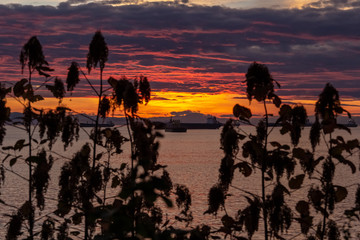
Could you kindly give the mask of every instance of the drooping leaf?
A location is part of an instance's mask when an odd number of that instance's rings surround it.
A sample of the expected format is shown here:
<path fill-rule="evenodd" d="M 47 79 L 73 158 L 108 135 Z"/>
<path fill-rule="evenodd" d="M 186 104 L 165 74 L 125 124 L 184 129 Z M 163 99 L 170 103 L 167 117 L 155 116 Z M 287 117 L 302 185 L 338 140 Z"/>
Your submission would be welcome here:
<path fill-rule="evenodd" d="M 54 97 L 59 99 L 60 101 L 64 98 L 65 94 L 65 90 L 64 85 L 61 79 L 57 77 L 56 77 L 54 81 L 54 85 L 46 85 L 47 89 L 49 89 L 52 93 Z"/>
<path fill-rule="evenodd" d="M 100 104 L 99 108 L 100 118 L 101 116 L 104 120 L 107 117 L 110 112 L 110 108 L 111 108 L 110 104 L 110 100 L 105 96 L 104 96 L 101 101 Z"/>
<path fill-rule="evenodd" d="M 297 189 L 301 188 L 301 186 L 304 180 L 305 174 L 300 174 L 295 177 L 291 178 L 289 182 L 289 187 L 292 189 Z"/>
<path fill-rule="evenodd" d="M 321 124 L 320 124 L 318 119 L 316 119 L 316 120 L 311 127 L 309 139 L 310 139 L 311 144 L 313 151 L 315 151 L 315 147 L 320 143 Z"/>
<path fill-rule="evenodd" d="M 151 90 L 149 81 L 148 81 L 147 77 L 141 76 L 140 75 L 140 80 L 139 89 L 141 102 L 144 102 L 146 105 L 150 100 L 151 94 Z"/>
<path fill-rule="evenodd" d="M 49 240 L 54 239 L 55 227 L 55 223 L 53 219 L 49 218 L 43 222 L 41 232 L 41 239 L 44 240 Z"/>
<path fill-rule="evenodd" d="M 216 186 L 216 185 L 210 189 L 208 197 L 208 205 L 209 207 L 208 210 L 204 213 L 208 213 L 216 215 L 220 207 L 224 205 L 225 201 L 225 194 L 223 190 L 220 186 Z"/>
<path fill-rule="evenodd" d="M 67 85 L 67 91 L 73 91 L 74 87 L 78 84 L 80 80 L 79 77 L 79 67 L 77 63 L 76 62 L 72 62 L 70 67 L 68 68 L 68 72 L 66 81 Z"/>

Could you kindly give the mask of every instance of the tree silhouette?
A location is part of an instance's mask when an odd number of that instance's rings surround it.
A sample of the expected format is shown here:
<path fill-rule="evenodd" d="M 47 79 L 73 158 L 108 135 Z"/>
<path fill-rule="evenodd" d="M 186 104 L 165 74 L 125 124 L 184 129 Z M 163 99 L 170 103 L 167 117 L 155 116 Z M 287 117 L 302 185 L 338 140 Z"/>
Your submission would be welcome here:
<path fill-rule="evenodd" d="M 276 141 L 269 142 L 269 136 L 274 131 L 274 127 L 278 125 L 281 135 L 289 134 L 294 148 L 298 145 L 302 129 L 306 123 L 307 115 L 303 106 L 299 105 L 292 106 L 281 104 L 281 100 L 275 93 L 274 82 L 280 86 L 272 77 L 268 69 L 265 65 L 254 62 L 250 66 L 246 75 L 246 92 L 249 100 L 254 99 L 264 105 L 264 118 L 259 121 L 256 127 L 256 135 L 247 133 L 240 127 L 235 126 L 233 121 L 229 120 L 223 127 L 220 142 L 225 155 L 221 162 L 218 183 L 211 188 L 208 196 L 209 208 L 206 213 L 217 214 L 219 210 L 226 209 L 226 200 L 228 196 L 229 186 L 242 192 L 248 204 L 244 209 L 240 209 L 235 217 L 231 216 L 225 211 L 222 221 L 223 226 L 216 231 L 236 239 L 246 239 L 242 234 L 247 231 L 247 236 L 250 240 L 255 233 L 259 230 L 259 221 L 262 216 L 264 231 L 264 239 L 271 237 L 282 239 L 281 234 L 284 230 L 289 228 L 292 222 L 292 211 L 285 200 L 285 196 L 290 195 L 290 189 L 296 189 L 300 187 L 304 177 L 303 175 L 293 176 L 296 163 L 289 145 L 280 143 Z M 245 177 L 250 177 L 256 169 L 261 171 L 261 195 L 247 191 L 238 186 L 233 186 L 234 172 L 238 171 Z M 249 108 L 236 104 L 233 109 L 233 114 L 242 123 L 253 125 L 250 121 L 252 114 Z M 266 106 L 270 100 L 279 109 L 279 117 L 272 127 L 269 123 L 269 114 Z M 283 185 L 284 179 L 289 180 L 289 188 Z M 240 149 L 240 141 L 245 141 Z"/>

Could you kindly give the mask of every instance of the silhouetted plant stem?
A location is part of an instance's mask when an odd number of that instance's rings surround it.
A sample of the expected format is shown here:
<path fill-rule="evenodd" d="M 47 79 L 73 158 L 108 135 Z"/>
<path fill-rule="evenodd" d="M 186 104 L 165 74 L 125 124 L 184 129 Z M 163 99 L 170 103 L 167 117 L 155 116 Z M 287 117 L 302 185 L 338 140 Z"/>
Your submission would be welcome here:
<path fill-rule="evenodd" d="M 96 94 L 97 95 L 99 96 L 99 94 L 92 84 L 91 83 L 84 72 L 82 71 L 80 67 L 79 68 L 80 70 L 85 79 L 88 83 L 89 85 Z"/>
<path fill-rule="evenodd" d="M 103 73 L 103 69 L 100 69 L 100 91 L 98 96 L 99 100 L 97 114 L 95 125 L 94 138 L 94 140 L 93 145 L 94 143 L 93 150 L 93 162 L 92 167 L 93 171 L 95 167 L 96 155 L 96 149 L 98 134 L 98 126 L 100 114 L 101 102 L 101 100 L 103 92 L 102 93 L 103 85 L 102 77 Z"/>
<path fill-rule="evenodd" d="M 126 110 L 124 107 L 124 113 L 126 121 L 126 124 L 129 136 L 131 149 L 131 184 L 133 185 L 135 184 L 134 167 L 134 162 L 135 154 L 132 136 L 131 134 L 129 122 L 128 117 L 128 113 L 127 115 Z M 134 205 L 131 212 L 132 216 L 132 227 L 131 231 L 132 239 L 136 238 L 135 237 L 135 205 Z M 132 191 L 131 198 L 130 202 L 131 201 L 133 204 L 134 196 L 134 191 Z"/>
<path fill-rule="evenodd" d="M 29 147 L 29 163 L 28 161 L 29 167 L 29 188 L 28 190 L 29 194 L 28 199 L 30 208 L 29 211 L 29 235 L 30 233 L 29 239 L 32 240 L 33 238 L 33 230 L 34 222 L 32 204 L 32 164 L 31 160 L 32 152 L 32 143 L 31 126 L 32 120 L 31 107 L 31 103 L 29 100 L 28 104 L 28 108 L 30 112 L 30 117 L 28 125 L 28 130 L 27 128 L 28 133 Z M 32 86 L 31 84 L 32 72 L 29 64 L 29 82 L 31 88 Z"/>
<path fill-rule="evenodd" d="M 266 133 L 265 137 L 264 150 L 263 149 L 264 155 L 262 161 L 262 192 L 263 210 L 263 214 L 264 228 L 265 240 L 268 240 L 268 235 L 267 216 L 267 209 L 265 205 L 265 181 L 266 162 L 267 154 L 267 150 L 268 130 L 268 114 L 266 104 L 266 100 L 263 101 L 265 113 L 265 119 L 266 123 L 265 125 Z"/>
<path fill-rule="evenodd" d="M 106 198 L 106 192 L 107 188 L 108 180 L 105 180 L 104 185 L 103 202 L 103 206 L 105 206 Z M 106 169 L 109 170 L 110 168 L 110 158 L 111 154 L 109 150 L 108 149 L 107 155 L 108 153 L 108 158 L 106 164 Z"/>
<path fill-rule="evenodd" d="M 324 239 L 326 227 L 327 213 L 329 193 L 329 182 L 325 182 L 325 197 L 324 210 L 323 219 L 321 235 L 321 240 L 323 240 Z M 330 142 L 329 140 L 330 148 L 328 149 L 332 149 L 332 143 L 331 141 L 332 137 L 332 133 L 330 133 Z M 330 153 L 329 158 L 330 159 L 326 161 L 332 161 L 332 157 Z"/>
<path fill-rule="evenodd" d="M 96 150 L 98 135 L 99 121 L 101 104 L 101 100 L 103 92 L 102 93 L 103 85 L 103 81 L 102 77 L 103 73 L 103 69 L 101 67 L 100 69 L 100 90 L 98 94 L 98 100 L 99 98 L 97 113 L 95 124 L 94 134 L 93 143 L 93 154 L 92 171 L 94 171 L 96 162 Z M 86 209 L 85 212 L 85 234 L 84 238 L 85 240 L 89 239 L 88 232 L 89 228 L 88 215 L 89 209 Z M 97 93 L 96 90 L 95 93 Z"/>

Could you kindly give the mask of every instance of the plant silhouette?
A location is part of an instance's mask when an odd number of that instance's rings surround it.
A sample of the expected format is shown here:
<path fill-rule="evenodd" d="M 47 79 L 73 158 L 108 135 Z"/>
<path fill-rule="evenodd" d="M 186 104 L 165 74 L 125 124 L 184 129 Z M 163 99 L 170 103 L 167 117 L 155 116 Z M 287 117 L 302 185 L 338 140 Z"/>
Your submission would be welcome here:
<path fill-rule="evenodd" d="M 28 200 L 18 208 L 1 200 L 0 204 L 16 209 L 9 217 L 6 239 L 72 239 L 76 238 L 89 239 L 138 239 L 147 238 L 170 239 L 177 238 L 187 239 L 199 234 L 205 236 L 209 230 L 208 228 L 178 229 L 172 226 L 178 221 L 187 225 L 193 220 L 190 209 L 191 197 L 188 189 L 184 185 L 173 184 L 165 166 L 157 163 L 159 144 L 158 139 L 163 136 L 154 130 L 154 126 L 149 120 L 141 118 L 138 114 L 139 104 L 146 104 L 150 101 L 151 89 L 147 77 L 141 76 L 132 82 L 125 77 L 118 79 L 109 77 L 108 81 L 103 81 L 103 73 L 108 56 L 108 47 L 102 34 L 98 30 L 90 43 L 86 66 L 89 74 L 95 68 L 99 66 L 99 90 L 92 84 L 77 62 L 72 62 L 68 70 L 66 86 L 59 77 L 51 77 L 48 72 L 52 71 L 45 59 L 40 42 L 34 36 L 25 44 L 21 52 L 20 60 L 23 71 L 27 65 L 29 71 L 28 78 L 21 79 L 11 89 L 1 85 L 0 92 L 0 106 L 2 113 L 0 120 L 0 139 L 2 143 L 6 130 L 5 124 L 24 130 L 27 134 L 28 139 L 20 139 L 12 146 L 3 146 L 1 153 L 6 155 L 0 166 L 0 187 L 5 179 L 7 171 L 29 181 Z M 70 158 L 63 154 L 54 152 L 53 148 L 60 138 L 62 146 L 66 151 L 79 138 L 81 127 L 75 111 L 63 105 L 62 100 L 66 95 L 65 87 L 69 92 L 75 90 L 81 79 L 85 79 L 98 98 L 96 119 L 88 118 L 94 123 L 94 127 L 89 133 L 87 129 L 82 128 L 88 135 L 90 141 L 86 143 Z M 50 179 L 50 171 L 56 159 L 63 162 L 59 179 L 59 189 L 56 209 L 35 220 L 35 214 L 44 211 L 48 200 L 46 194 Z M 124 115 L 128 136 L 124 137 L 117 128 L 102 127 L 99 121 L 105 120 L 111 113 L 120 110 Z M 34 107 L 36 103 L 45 99 L 37 92 L 41 89 L 47 89 L 55 98 L 59 99 L 59 105 L 52 109 L 45 109 Z M 13 97 L 24 106 L 23 118 L 10 120 L 10 108 L 6 106 L 8 96 Z M 163 210 L 158 205 L 158 198 L 168 207 L 174 207 L 170 195 L 173 195 L 180 213 L 172 220 L 163 217 Z M 111 161 L 123 152 L 122 147 L 128 141 L 130 145 L 130 159 L 122 161 L 117 167 Z M 12 168 L 20 160 L 27 164 L 29 174 L 27 179 Z M 46 79 L 34 89 L 31 81 L 35 71 Z M 28 156 L 23 158 L 22 149 L 28 149 Z M 119 194 L 109 196 L 109 192 L 115 192 Z M 33 134 L 38 133 L 38 137 Z"/>
<path fill-rule="evenodd" d="M 256 134 L 246 133 L 241 126 L 237 127 L 231 119 L 223 127 L 220 140 L 222 149 L 225 155 L 221 162 L 218 181 L 209 191 L 208 200 L 209 208 L 205 213 L 216 214 L 224 208 L 226 214 L 222 216 L 222 226 L 216 232 L 230 238 L 245 239 L 244 232 L 250 240 L 260 229 L 260 218 L 262 218 L 263 238 L 285 239 L 280 235 L 291 226 L 294 221 L 300 223 L 300 231 L 310 239 L 339 239 L 339 231 L 334 220 L 329 220 L 330 215 L 334 209 L 334 203 L 342 201 L 347 195 L 346 187 L 335 185 L 333 179 L 335 167 L 332 159 L 337 159 L 340 164 L 349 165 L 353 173 L 356 169 L 353 163 L 342 155 L 346 152 L 350 154 L 360 145 L 357 139 L 346 141 L 340 136 L 333 138 L 332 134 L 335 129 L 341 129 L 351 132 L 346 126 L 336 123 L 337 114 L 348 113 L 341 106 L 338 93 L 329 83 L 320 95 L 315 107 L 316 119 L 310 131 L 310 138 L 313 151 L 299 147 L 303 128 L 307 122 L 307 113 L 303 106 L 282 104 L 280 98 L 275 94 L 274 82 L 281 87 L 272 77 L 265 65 L 254 62 L 249 68 L 245 79 L 247 96 L 250 101 L 254 99 L 264 105 L 264 116 L 255 127 L 250 121 L 252 114 L 249 108 L 236 104 L 233 109 L 233 113 L 240 123 L 251 125 L 256 128 Z M 233 186 L 234 173 L 238 171 L 245 177 L 251 177 L 257 169 L 261 171 L 261 194 L 245 190 L 240 186 Z M 229 187 L 241 192 L 248 206 L 239 210 L 235 216 L 231 216 L 226 210 L 226 201 L 229 196 Z M 292 192 L 304 187 L 303 183 L 306 176 L 312 181 L 318 178 L 321 186 L 316 186 L 315 181 L 308 191 L 307 200 L 299 200 L 294 209 L 286 202 Z M 329 156 L 316 156 L 315 148 L 320 142 L 320 135 L 329 135 L 328 146 Z M 282 135 L 289 134 L 292 146 L 276 141 L 269 141 L 269 135 L 278 128 Z M 313 222 L 312 209 L 320 212 L 323 218 L 315 235 L 309 234 L 309 230 L 315 226 Z M 276 122 L 270 124 L 267 105 L 270 101 L 279 109 L 279 116 Z M 318 163 L 323 163 L 323 172 L 317 170 Z M 284 180 L 288 181 L 288 187 L 284 185 Z M 314 178 L 315 171 L 320 177 Z M 297 164 L 301 169 L 296 170 Z M 300 171 L 304 172 L 296 175 Z"/>

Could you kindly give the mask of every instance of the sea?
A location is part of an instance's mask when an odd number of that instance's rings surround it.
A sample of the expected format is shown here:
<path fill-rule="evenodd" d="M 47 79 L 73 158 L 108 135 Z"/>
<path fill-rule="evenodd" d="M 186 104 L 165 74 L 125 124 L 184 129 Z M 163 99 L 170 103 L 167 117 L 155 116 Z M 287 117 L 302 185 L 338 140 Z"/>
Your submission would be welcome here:
<path fill-rule="evenodd" d="M 233 183 L 226 201 L 225 209 L 220 209 L 217 215 L 203 214 L 208 208 L 208 193 L 211 187 L 217 183 L 218 179 L 220 162 L 224 155 L 220 147 L 220 139 L 221 129 L 199 130 L 194 129 L 183 133 L 167 132 L 159 130 L 165 137 L 159 138 L 160 146 L 158 163 L 166 166 L 172 180 L 174 184 L 181 184 L 187 186 L 192 196 L 192 203 L 191 210 L 194 218 L 192 224 L 188 228 L 196 227 L 198 225 L 206 224 L 215 229 L 221 226 L 221 217 L 226 213 L 235 218 L 238 211 L 246 207 L 247 203 L 243 190 L 260 195 L 261 191 L 261 171 L 255 171 L 250 177 L 246 178 L 239 172 L 235 172 Z M 12 206 L 0 205 L 0 239 L 4 239 L 7 227 L 8 215 L 13 213 L 16 209 L 10 206 L 19 207 L 27 198 L 27 181 L 17 175 L 27 178 L 28 172 L 27 165 L 19 160 L 11 169 L 8 160 L 3 164 L 14 172 L 7 171 L 5 183 L 0 190 L 0 199 Z M 338 165 L 335 174 L 335 183 L 347 187 L 348 195 L 345 200 L 337 204 L 334 212 L 331 217 L 340 227 L 348 223 L 344 215 L 344 211 L 354 206 L 356 188 L 360 184 L 359 163 L 359 152 L 356 153 L 349 157 L 357 167 L 357 172 L 353 175 L 349 167 Z M 39 220 L 43 219 L 56 208 L 58 187 L 58 179 L 61 167 L 68 159 L 54 155 L 56 159 L 51 172 L 51 179 L 46 196 L 46 207 L 44 211 L 36 214 L 35 219 Z M 69 158 L 87 142 L 91 142 L 86 132 L 81 130 L 79 141 L 75 143 L 65 151 L 60 143 L 54 144 L 53 151 Z M 293 209 L 299 200 L 307 200 L 307 189 L 318 182 L 306 179 L 303 184 L 304 188 L 292 192 L 285 199 Z M 8 126 L 3 146 L 13 146 L 18 139 L 26 139 L 26 134 L 22 130 Z M 124 152 L 111 160 L 111 165 L 115 167 L 130 160 L 130 144 L 126 142 L 123 146 Z M 286 239 L 305 239 L 300 233 L 300 225 L 294 221 L 292 226 L 281 235 Z M 290 137 L 279 134 L 279 128 L 274 128 L 271 133 L 269 141 L 275 141 L 290 144 Z M 310 128 L 306 127 L 303 131 L 299 146 L 310 149 L 309 132 Z M 344 131 L 335 132 L 347 139 L 360 138 L 360 127 L 351 128 L 351 136 Z M 176 208 L 168 208 L 160 201 L 164 214 L 172 223 L 176 224 L 173 217 L 177 212 Z M 354 240 L 358 238 L 356 234 L 360 234 L 360 221 L 354 221 L 350 230 Z M 316 153 L 317 155 L 326 154 L 327 150 L 323 140 Z M 259 230 L 252 239 L 263 239 L 262 221 L 260 223 Z M 248 133 L 255 133 L 252 126 L 241 126 L 241 130 Z M 118 127 L 124 136 L 128 135 L 125 127 Z M 301 168 L 297 164 L 295 172 L 301 174 Z M 18 154 L 26 155 L 26 150 Z M 270 194 L 271 183 L 267 190 Z M 313 209 L 312 214 L 319 216 Z M 1 161 L 6 155 L 1 154 Z M 287 182 L 283 181 L 283 185 L 287 186 Z M 314 223 L 320 218 L 315 217 Z M 114 197 L 117 192 L 113 190 Z M 88 132 L 91 128 L 85 128 Z M 241 151 L 238 157 L 241 158 Z"/>

